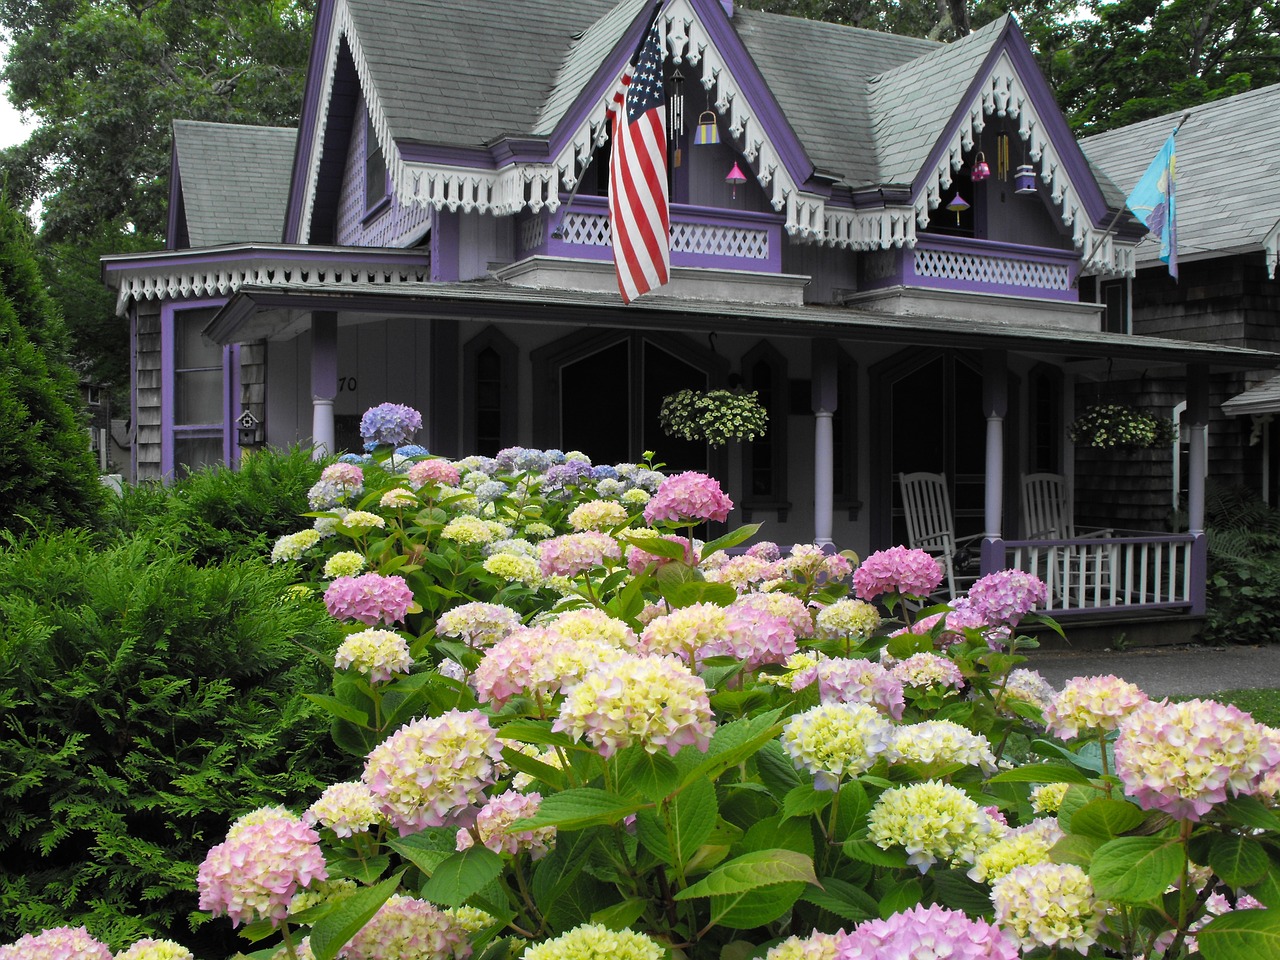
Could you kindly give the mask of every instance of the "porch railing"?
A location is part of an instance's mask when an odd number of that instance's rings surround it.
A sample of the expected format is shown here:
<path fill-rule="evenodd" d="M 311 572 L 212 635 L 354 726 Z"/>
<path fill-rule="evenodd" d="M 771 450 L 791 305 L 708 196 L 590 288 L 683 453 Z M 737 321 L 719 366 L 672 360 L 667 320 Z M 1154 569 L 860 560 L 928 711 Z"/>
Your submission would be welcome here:
<path fill-rule="evenodd" d="M 1038 575 L 1048 586 L 1047 610 L 1051 615 L 1099 614 L 1169 610 L 1203 614 L 1206 547 L 1204 537 L 1189 534 L 1147 535 L 1055 539 L 986 541 L 983 551 L 983 572 L 1014 567 Z"/>

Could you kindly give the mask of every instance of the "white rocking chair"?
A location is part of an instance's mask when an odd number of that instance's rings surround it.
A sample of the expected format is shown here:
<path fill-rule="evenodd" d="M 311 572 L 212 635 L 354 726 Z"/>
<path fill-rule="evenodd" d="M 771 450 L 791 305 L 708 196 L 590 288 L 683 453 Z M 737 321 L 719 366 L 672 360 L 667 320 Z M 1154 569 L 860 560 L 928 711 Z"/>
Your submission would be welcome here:
<path fill-rule="evenodd" d="M 958 547 L 981 540 L 981 533 L 957 539 L 955 535 L 953 515 L 946 480 L 943 474 L 918 472 L 898 474 L 907 529 L 908 545 L 936 556 L 943 566 L 949 599 L 956 599 L 958 584 L 969 585 L 977 578 L 976 574 L 957 572 L 955 559 Z"/>
<path fill-rule="evenodd" d="M 1070 540 L 1111 537 L 1115 532 L 1109 528 L 1077 528 L 1074 521 L 1073 500 L 1066 478 L 1062 475 L 1049 473 L 1025 474 L 1022 483 L 1022 519 L 1025 539 Z M 1084 598 L 1091 593 L 1097 595 L 1110 580 L 1114 559 L 1114 547 L 1100 544 L 1094 547 L 1075 545 L 1049 548 L 1046 573 L 1049 588 L 1065 599 L 1073 599 L 1077 605 L 1083 605 Z"/>

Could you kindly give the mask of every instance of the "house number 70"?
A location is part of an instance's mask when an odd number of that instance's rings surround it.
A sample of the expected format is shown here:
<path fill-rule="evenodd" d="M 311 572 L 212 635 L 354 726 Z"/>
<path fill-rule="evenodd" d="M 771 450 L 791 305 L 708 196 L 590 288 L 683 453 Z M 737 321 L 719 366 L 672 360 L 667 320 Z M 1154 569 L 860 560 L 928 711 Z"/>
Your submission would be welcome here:
<path fill-rule="evenodd" d="M 338 379 L 339 391 L 344 392 L 349 390 L 354 392 L 357 388 L 357 378 L 353 376 L 349 377 L 341 377 Z"/>

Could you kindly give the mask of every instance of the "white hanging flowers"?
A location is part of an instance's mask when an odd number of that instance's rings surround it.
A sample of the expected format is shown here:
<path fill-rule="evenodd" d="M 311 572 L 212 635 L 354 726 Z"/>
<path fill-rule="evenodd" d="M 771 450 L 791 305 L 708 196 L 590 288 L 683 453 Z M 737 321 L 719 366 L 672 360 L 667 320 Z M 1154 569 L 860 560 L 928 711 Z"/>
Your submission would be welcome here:
<path fill-rule="evenodd" d="M 659 421 L 666 435 L 690 441 L 704 441 L 712 446 L 721 446 L 731 441 L 752 441 L 766 434 L 768 423 L 768 412 L 760 403 L 757 392 L 741 392 L 722 389 L 702 391 L 686 389 L 664 397 L 659 414 Z"/>

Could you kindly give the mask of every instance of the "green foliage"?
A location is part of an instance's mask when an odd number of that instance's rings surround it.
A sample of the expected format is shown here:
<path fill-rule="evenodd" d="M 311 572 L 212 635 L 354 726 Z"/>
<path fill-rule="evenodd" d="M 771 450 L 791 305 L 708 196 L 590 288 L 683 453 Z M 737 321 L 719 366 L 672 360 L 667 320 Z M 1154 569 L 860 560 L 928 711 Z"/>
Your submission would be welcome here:
<path fill-rule="evenodd" d="M 1210 643 L 1250 643 L 1271 642 L 1280 635 L 1280 512 L 1266 504 L 1252 491 L 1211 482 L 1206 485 L 1206 523 L 1209 552 L 1209 578 L 1207 588 L 1207 616 L 1204 637 Z"/>
<path fill-rule="evenodd" d="M 306 449 L 295 447 L 287 451 L 261 450 L 244 457 L 236 471 L 220 465 L 203 469 L 166 487 L 156 484 L 143 484 L 126 490 L 110 519 L 116 532 L 137 533 L 176 551 L 189 553 L 198 564 L 240 557 L 261 557 L 270 553 L 270 546 L 278 536 L 300 529 L 299 514 L 307 510 L 307 492 L 317 479 L 321 469 Z"/>
<path fill-rule="evenodd" d="M 81 422 L 78 379 L 65 362 L 65 334 L 56 310 L 43 290 L 24 221 L 12 208 L 0 200 L 0 465 L 0 531 L 94 524 L 105 497 Z"/>
<path fill-rule="evenodd" d="M 320 784 L 344 777 L 311 704 L 300 694 L 326 685 L 329 671 L 298 647 L 335 648 L 335 626 L 318 603 L 286 593 L 287 572 L 256 561 L 198 567 L 140 538 L 102 551 L 84 531 L 24 540 L 9 539 L 0 553 L 0 701 L 4 709 L 0 757 L 0 942 L 53 924 L 83 924 L 118 949 L 143 935 L 172 937 L 195 947 L 199 955 L 226 956 L 235 950 L 221 924 L 192 931 L 196 867 L 233 818 L 259 805 L 306 805 Z"/>

